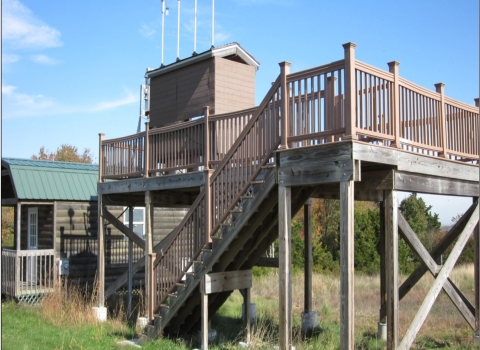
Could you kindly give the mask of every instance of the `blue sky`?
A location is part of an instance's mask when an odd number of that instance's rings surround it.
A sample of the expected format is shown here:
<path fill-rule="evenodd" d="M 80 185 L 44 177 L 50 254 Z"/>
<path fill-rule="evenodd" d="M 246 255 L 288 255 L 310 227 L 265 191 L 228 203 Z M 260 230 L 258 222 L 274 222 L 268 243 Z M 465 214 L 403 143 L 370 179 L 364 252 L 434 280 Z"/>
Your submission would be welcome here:
<path fill-rule="evenodd" d="M 158 68 L 161 60 L 161 0 L 126 1 L 2 0 L 2 156 L 28 158 L 37 153 L 42 146 L 53 152 L 62 144 L 74 145 L 80 149 L 89 148 L 96 159 L 98 155 L 98 133 L 104 133 L 107 139 L 136 133 L 139 113 L 139 87 L 144 81 L 146 67 Z M 215 46 L 235 41 L 239 43 L 261 63 L 257 78 L 256 98 L 259 103 L 279 72 L 278 62 L 289 61 L 293 72 L 344 58 L 342 44 L 351 41 L 357 44 L 356 59 L 386 70 L 388 61 L 400 61 L 400 76 L 433 90 L 435 83 L 444 82 L 446 95 L 470 104 L 479 96 L 479 6 L 477 0 L 449 1 L 439 0 L 371 1 L 216 0 L 215 5 Z M 181 5 L 180 58 L 189 57 L 193 51 L 193 0 L 182 0 Z M 209 49 L 211 44 L 211 1 L 198 0 L 197 53 Z M 169 64 L 176 60 L 177 22 L 177 0 L 166 0 L 171 13 L 166 17 L 164 63 Z M 442 221 L 448 224 L 452 215 Z"/>

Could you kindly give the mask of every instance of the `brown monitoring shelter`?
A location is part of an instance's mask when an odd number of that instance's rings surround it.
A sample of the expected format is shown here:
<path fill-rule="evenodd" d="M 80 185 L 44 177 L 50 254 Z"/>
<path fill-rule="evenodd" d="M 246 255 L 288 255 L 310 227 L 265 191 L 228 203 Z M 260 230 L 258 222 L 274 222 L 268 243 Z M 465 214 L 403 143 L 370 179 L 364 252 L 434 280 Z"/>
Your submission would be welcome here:
<path fill-rule="evenodd" d="M 150 109 L 148 113 L 150 120 L 150 127 L 154 128 L 186 120 L 203 115 L 203 107 L 208 106 L 211 114 L 220 114 L 255 107 L 255 73 L 259 66 L 258 62 L 237 43 L 232 43 L 205 52 L 154 70 L 147 71 L 145 77 L 150 80 Z"/>

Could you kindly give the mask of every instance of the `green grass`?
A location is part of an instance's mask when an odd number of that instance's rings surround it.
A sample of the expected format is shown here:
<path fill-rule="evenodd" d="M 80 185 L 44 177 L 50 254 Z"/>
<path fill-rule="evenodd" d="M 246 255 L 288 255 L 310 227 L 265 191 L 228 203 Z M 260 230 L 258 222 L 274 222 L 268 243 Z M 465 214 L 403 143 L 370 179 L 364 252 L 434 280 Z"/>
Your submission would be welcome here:
<path fill-rule="evenodd" d="M 128 321 L 122 307 L 110 306 L 107 322 L 99 323 L 90 317 L 92 302 L 79 294 L 70 293 L 69 301 L 62 299 L 63 293 L 46 299 L 38 306 L 20 304 L 10 301 L 2 303 L 2 349 L 119 349 L 118 341 L 139 337 L 133 326 L 134 321 Z M 302 276 L 293 276 L 293 342 L 297 350 L 330 349 L 340 349 L 339 298 L 338 276 L 330 275 L 315 275 L 314 280 L 314 290 L 313 305 L 318 314 L 318 327 L 311 339 L 303 340 L 300 333 L 301 315 L 303 309 Z M 473 343 L 473 332 L 459 314 L 446 295 L 442 292 L 411 349 L 453 349 L 475 350 L 479 347 Z M 278 277 L 273 275 L 254 277 L 252 292 L 252 300 L 256 305 L 257 322 L 252 329 L 251 345 L 250 349 L 271 349 L 278 344 Z M 356 349 L 386 349 L 386 343 L 377 339 L 378 303 L 378 277 L 356 276 L 355 283 L 355 339 Z M 230 350 L 239 349 L 238 343 L 244 340 L 243 328 L 241 320 L 241 307 L 243 299 L 239 292 L 235 291 L 212 319 L 212 328 L 217 331 L 217 343 L 210 346 L 211 350 Z M 401 302 L 400 313 L 400 333 L 403 335 L 431 284 L 431 277 L 427 277 Z M 172 339 L 165 338 L 152 341 L 142 346 L 143 349 L 183 350 L 199 348 L 197 332 L 188 337 Z M 455 269 L 451 277 L 470 299 L 473 295 L 472 268 Z"/>

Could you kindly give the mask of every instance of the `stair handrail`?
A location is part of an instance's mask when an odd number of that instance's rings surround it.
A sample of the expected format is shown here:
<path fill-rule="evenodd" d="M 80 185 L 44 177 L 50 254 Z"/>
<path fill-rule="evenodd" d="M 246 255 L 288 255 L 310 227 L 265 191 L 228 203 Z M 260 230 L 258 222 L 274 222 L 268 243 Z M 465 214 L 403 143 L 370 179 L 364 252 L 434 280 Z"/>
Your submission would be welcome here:
<path fill-rule="evenodd" d="M 280 86 L 280 75 L 272 85 L 269 91 L 242 132 L 237 140 L 211 176 L 210 186 L 205 186 L 202 190 L 184 218 L 171 235 L 168 242 L 166 242 L 162 251 L 158 253 L 153 264 L 153 282 L 157 287 L 157 291 L 154 304 L 155 311 L 174 289 L 176 285 L 184 276 L 193 263 L 194 259 L 198 257 L 205 242 L 205 236 L 210 234 L 211 230 L 205 230 L 204 225 L 198 225 L 202 232 L 198 238 L 198 242 L 201 242 L 201 247 L 197 247 L 192 251 L 188 261 L 182 261 L 180 265 L 180 271 L 177 264 L 167 264 L 179 272 L 173 276 L 160 276 L 161 265 L 165 259 L 170 250 L 174 250 L 175 244 L 182 232 L 186 229 L 189 222 L 197 212 L 200 216 L 204 213 L 205 197 L 206 190 L 212 191 L 212 187 L 215 183 L 215 180 L 222 171 L 222 167 L 226 167 L 229 162 L 225 159 L 231 159 L 240 145 L 244 142 L 247 136 L 259 120 L 263 112 L 271 103 L 272 99 L 278 101 L 275 97 Z M 261 168 L 271 156 L 272 151 L 268 153 L 262 162 L 258 162 L 255 169 L 251 174 L 250 179 L 253 179 L 257 175 Z M 248 187 L 242 186 L 242 190 L 236 192 L 235 198 L 239 198 L 242 193 L 246 191 Z M 277 138 L 269 149 L 273 151 L 278 145 L 278 132 L 276 132 Z M 176 254 L 175 259 L 183 259 L 182 255 Z M 215 212 L 211 211 L 213 214 L 213 220 L 215 217 Z M 276 120 L 273 124 L 279 124 Z M 232 201 L 228 205 L 233 206 Z M 212 204 L 213 208 L 216 205 Z M 216 221 L 211 222 L 216 224 Z"/>

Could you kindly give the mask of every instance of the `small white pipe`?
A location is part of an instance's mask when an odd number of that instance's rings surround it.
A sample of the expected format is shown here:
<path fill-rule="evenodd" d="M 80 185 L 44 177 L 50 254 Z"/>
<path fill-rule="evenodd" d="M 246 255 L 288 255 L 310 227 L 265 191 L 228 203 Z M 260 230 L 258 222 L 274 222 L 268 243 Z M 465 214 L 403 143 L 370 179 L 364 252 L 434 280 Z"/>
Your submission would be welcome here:
<path fill-rule="evenodd" d="M 211 47 L 214 48 L 214 0 L 212 0 L 212 34 L 211 43 Z"/>
<path fill-rule="evenodd" d="M 165 0 L 161 0 L 162 6 L 162 10 L 161 8 L 162 14 L 162 31 L 161 48 L 161 68 L 164 64 L 164 30 L 165 4 Z"/>
<path fill-rule="evenodd" d="M 196 39 L 197 15 L 197 0 L 195 0 L 194 3 L 194 46 L 193 55 L 196 55 Z"/>
<path fill-rule="evenodd" d="M 180 55 L 180 8 L 181 0 L 178 0 L 178 9 L 177 26 L 177 61 L 181 59 L 179 57 Z"/>

